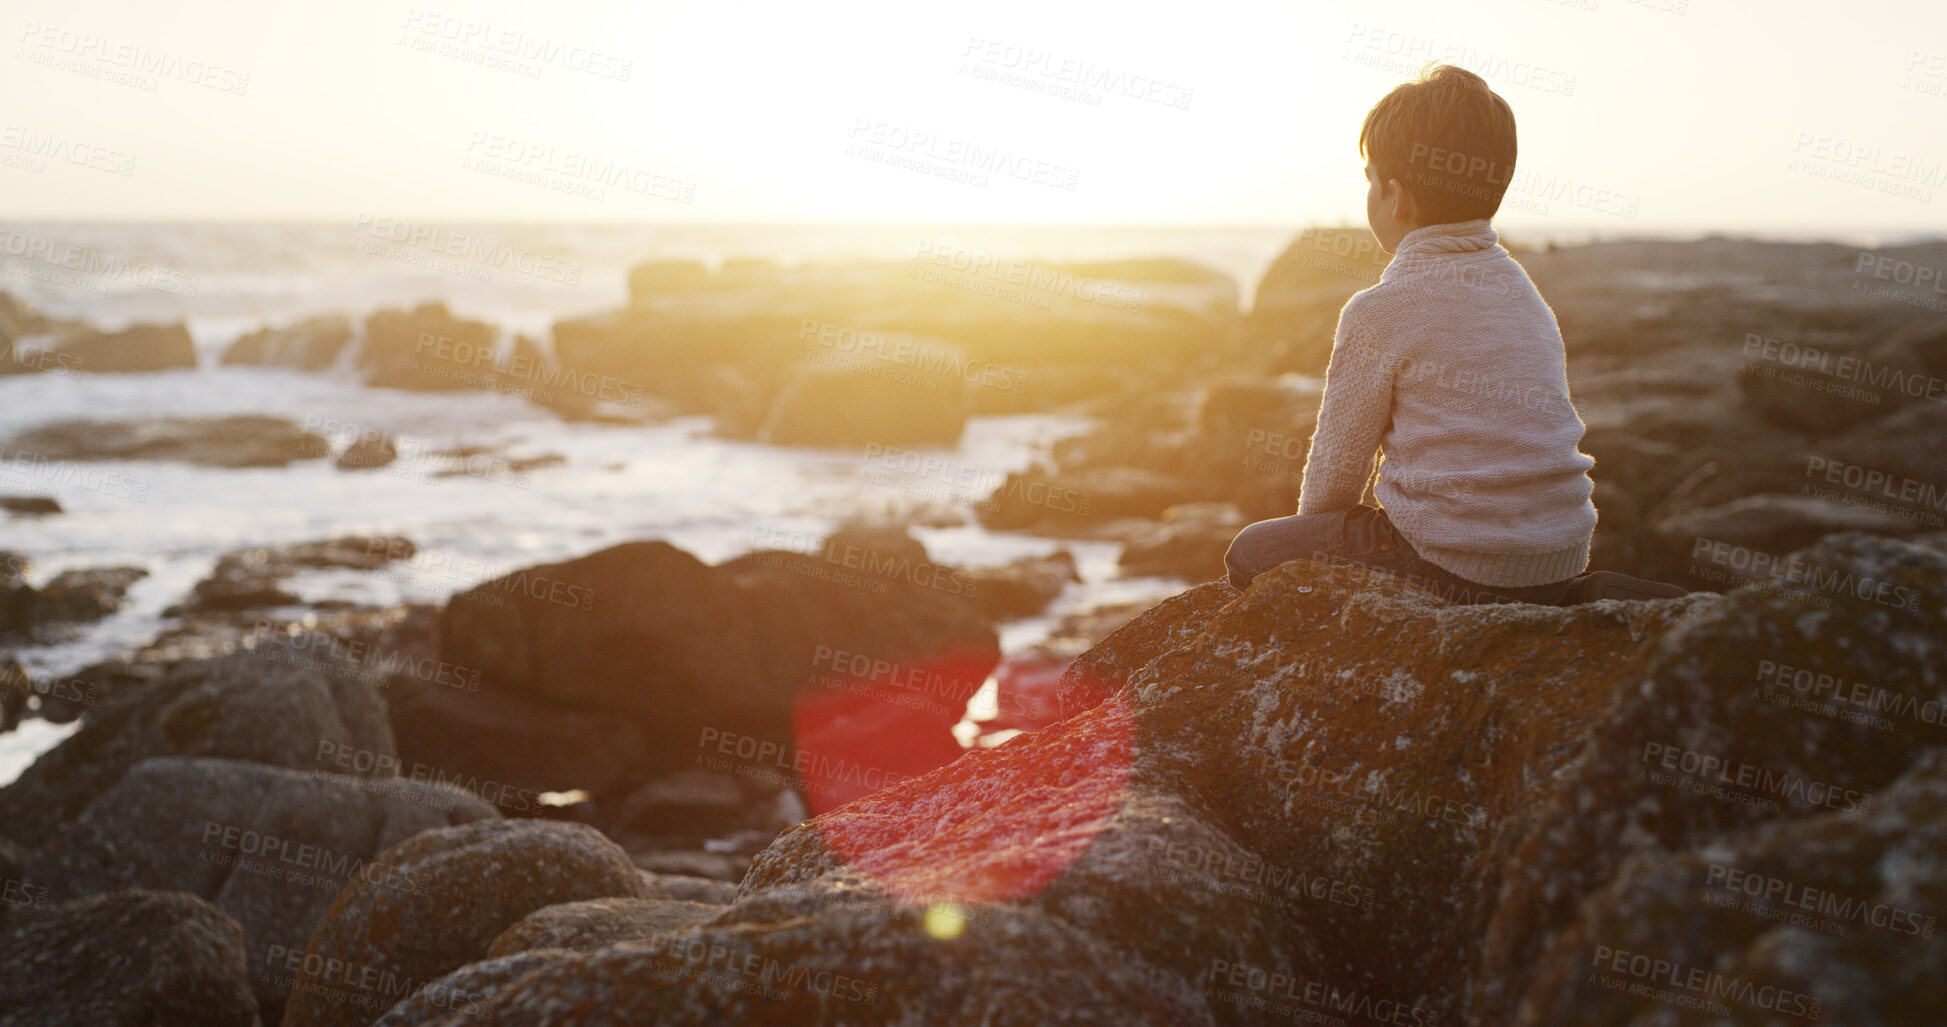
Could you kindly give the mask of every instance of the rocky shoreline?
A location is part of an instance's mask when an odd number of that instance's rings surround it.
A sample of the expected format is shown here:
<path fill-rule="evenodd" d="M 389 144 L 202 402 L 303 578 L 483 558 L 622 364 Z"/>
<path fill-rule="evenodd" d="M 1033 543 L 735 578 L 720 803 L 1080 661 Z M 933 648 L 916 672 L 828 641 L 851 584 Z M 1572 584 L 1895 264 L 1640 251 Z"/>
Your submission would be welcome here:
<path fill-rule="evenodd" d="M 1706 240 L 1518 252 L 1561 318 L 1598 487 L 1597 565 L 1687 584 L 1687 599 L 1569 607 L 1457 608 L 1396 582 L 1299 562 L 1265 575 L 1245 594 L 1210 581 L 1153 606 L 1085 611 L 1029 652 L 1002 653 L 1002 626 L 1040 613 L 1077 578 L 1071 552 L 973 568 L 935 561 L 904 520 L 861 519 L 810 546 L 789 539 L 713 565 L 664 541 L 630 542 L 488 578 L 435 605 L 302 604 L 288 582 L 307 570 L 382 574 L 417 551 L 410 537 L 355 534 L 231 552 L 167 610 L 169 627 L 147 645 L 71 674 L 37 679 L 0 655 L 0 731 L 29 716 L 80 725 L 0 795 L 0 1023 L 406 1025 L 1110 1023 L 1121 1024 L 1720 1022 L 1936 1023 L 1947 1017 L 1931 991 L 1947 768 L 1934 741 L 1947 709 L 1947 387 L 1947 316 L 1872 285 L 1856 249 Z M 238 341 L 224 361 L 356 376 L 376 388 L 517 391 L 568 419 L 617 424 L 701 411 L 733 438 L 871 452 L 916 489 L 960 470 L 935 454 L 977 413 L 1064 410 L 1093 422 L 965 512 L 991 529 L 1120 543 L 1122 573 L 1209 581 L 1238 526 L 1291 508 L 1337 307 L 1384 266 L 1352 233 L 1308 232 L 1270 270 L 1248 315 L 1225 278 L 1174 260 L 1049 266 L 1045 304 L 1001 300 L 902 265 L 644 264 L 625 310 L 558 323 L 547 346 L 429 306 L 273 328 Z M 350 475 L 397 458 L 392 439 L 255 416 L 63 421 L 0 440 L 8 461 L 158 460 L 247 469 L 329 459 Z M 107 334 L 5 301 L 0 336 L 11 374 L 137 373 L 196 365 L 189 337 L 156 325 Z M 70 570 L 35 586 L 28 556 L 0 553 L 0 646 L 71 637 L 116 610 L 142 569 Z M 964 751 L 953 729 L 991 674 L 1006 742 Z M 47 497 L 15 496 L 5 517 L 66 517 Z M 547 454 L 459 453 L 516 474 Z M 1947 262 L 1939 246 L 1875 259 Z"/>

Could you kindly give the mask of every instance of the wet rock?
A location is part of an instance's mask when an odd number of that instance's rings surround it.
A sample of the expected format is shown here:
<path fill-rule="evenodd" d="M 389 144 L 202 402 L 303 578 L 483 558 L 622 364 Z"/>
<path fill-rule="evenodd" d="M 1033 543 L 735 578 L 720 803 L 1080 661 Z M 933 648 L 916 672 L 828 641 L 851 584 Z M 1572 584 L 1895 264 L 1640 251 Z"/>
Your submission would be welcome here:
<path fill-rule="evenodd" d="M 351 320 L 341 315 L 325 315 L 310 318 L 283 328 L 264 328 L 241 337 L 222 355 L 221 364 L 278 367 L 309 371 L 324 370 L 334 365 L 355 336 Z"/>
<path fill-rule="evenodd" d="M 383 468 L 395 462 L 398 457 L 398 450 L 392 437 L 382 434 L 370 436 L 362 435 L 343 451 L 334 462 L 334 466 L 341 470 L 366 470 Z"/>
<path fill-rule="evenodd" d="M 90 373 L 147 372 L 195 368 L 197 364 L 195 346 L 185 324 L 178 322 L 172 324 L 137 324 L 120 331 L 104 332 L 93 329 L 71 333 L 57 339 L 52 352 L 72 360 L 76 369 Z"/>
<path fill-rule="evenodd" d="M 306 638 L 275 641 L 213 660 L 191 662 L 171 669 L 159 680 L 104 699 L 76 732 L 27 768 L 15 782 L 0 789 L 0 818 L 10 836 L 29 846 L 39 846 L 63 823 L 73 819 L 138 761 L 156 756 L 212 756 L 303 770 L 344 771 L 367 775 L 386 773 L 397 764 L 383 702 L 362 670 Z M 354 766 L 339 764 L 356 753 Z"/>
<path fill-rule="evenodd" d="M 1204 581 L 1224 577 L 1226 573 L 1223 557 L 1230 543 L 1245 525 L 1245 519 L 1234 505 L 1226 503 L 1191 503 L 1171 507 L 1164 511 L 1160 523 L 1131 537 L 1120 556 L 1119 565 L 1126 575 L 1176 577 L 1191 581 Z"/>
<path fill-rule="evenodd" d="M 330 444 L 324 437 L 305 430 L 285 418 L 257 415 L 235 415 L 223 417 L 149 418 L 121 421 L 68 420 L 29 429 L 6 441 L 0 452 L 17 460 L 139 460 L 180 462 L 214 467 L 282 467 L 294 462 L 330 456 Z M 147 493 L 147 482 L 123 476 L 104 491 L 108 495 L 140 501 Z"/>
<path fill-rule="evenodd" d="M 300 598 L 280 587 L 284 580 L 304 570 L 335 568 L 370 571 L 416 555 L 416 548 L 409 539 L 393 536 L 349 536 L 335 539 L 270 547 L 255 547 L 233 551 L 219 558 L 209 577 L 198 583 L 187 599 L 164 612 L 173 615 L 195 612 L 237 611 L 297 604 Z"/>
<path fill-rule="evenodd" d="M 1047 556 L 1023 558 L 1001 566 L 973 569 L 975 592 L 983 609 L 996 620 L 1012 620 L 1041 614 L 1063 591 L 1067 585 L 1081 581 L 1073 555 L 1064 549 Z"/>
<path fill-rule="evenodd" d="M 554 949 L 589 952 L 627 941 L 642 941 L 702 923 L 722 911 L 722 906 L 679 900 L 644 898 L 604 898 L 550 906 L 537 911 L 515 923 L 495 939 L 487 954 L 490 959 L 538 949 Z"/>
<path fill-rule="evenodd" d="M 140 761 L 73 820 L 59 829 L 35 857 L 28 878 L 57 900 L 136 887 L 186 892 L 207 900 L 243 927 L 251 988 L 268 1019 L 276 1019 L 293 978 L 283 965 L 292 953 L 301 954 L 331 901 L 350 881 L 371 877 L 377 886 L 413 890 L 417 881 L 366 870 L 378 853 L 420 832 L 494 816 L 492 808 L 459 789 L 406 780 L 300 772 L 234 760 L 163 758 Z"/>
<path fill-rule="evenodd" d="M 0 553 L 0 605 L 0 639 L 49 642 L 71 633 L 72 626 L 93 622 L 119 609 L 129 587 L 148 573 L 143 569 L 131 567 L 82 569 L 61 572 L 38 589 L 27 582 L 25 574 L 31 563 L 16 554 Z"/>
<path fill-rule="evenodd" d="M 258 1027 L 260 1012 L 247 985 L 243 937 L 236 923 L 200 899 L 174 892 L 131 891 L 89 897 L 49 907 L 15 907 L 0 919 L 0 1021 L 9 1025 L 84 1024 L 106 1027 Z"/>
<path fill-rule="evenodd" d="M 57 500 L 51 497 L 41 496 L 0 496 L 0 508 L 16 515 L 29 516 L 42 516 L 62 513 L 63 509 Z"/>
<path fill-rule="evenodd" d="M 553 905 L 590 899 L 641 896 L 643 883 L 620 849 L 592 829 L 576 825 L 530 821 L 485 820 L 417 835 L 382 854 L 370 872 L 337 896 L 311 941 L 299 977 L 300 984 L 328 984 L 320 968 L 337 959 L 341 965 L 376 968 L 372 977 L 401 982 L 393 1000 L 464 965 L 484 959 L 495 938 L 528 914 Z M 285 1011 L 285 1027 L 332 1027 L 369 1024 L 386 1006 L 371 1011 L 341 997 L 297 987 Z M 412 891 L 373 884 L 373 876 L 418 882 Z"/>

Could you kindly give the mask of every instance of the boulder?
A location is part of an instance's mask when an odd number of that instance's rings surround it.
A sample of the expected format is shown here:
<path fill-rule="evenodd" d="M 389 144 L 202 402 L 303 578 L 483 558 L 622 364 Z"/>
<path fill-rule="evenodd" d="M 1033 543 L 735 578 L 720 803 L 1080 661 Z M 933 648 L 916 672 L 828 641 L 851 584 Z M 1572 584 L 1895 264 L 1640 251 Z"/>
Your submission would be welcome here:
<path fill-rule="evenodd" d="M 550 906 L 530 914 L 500 934 L 488 950 L 488 959 L 539 949 L 551 949 L 588 952 L 626 941 L 641 941 L 699 924 L 721 912 L 722 906 L 682 900 L 647 898 L 603 898 Z"/>
<path fill-rule="evenodd" d="M 445 663 L 451 681 L 401 674 L 389 679 L 384 689 L 400 759 L 408 766 L 437 768 L 494 784 L 481 793 L 511 815 L 535 815 L 540 793 L 582 789 L 601 799 L 617 796 L 641 780 L 654 751 L 645 730 L 635 722 L 602 711 L 574 709 L 505 690 L 478 690 L 482 668 Z"/>
<path fill-rule="evenodd" d="M 420 832 L 495 816 L 492 808 L 459 789 L 405 780 L 301 772 L 234 760 L 167 758 L 138 762 L 72 821 L 61 827 L 34 858 L 27 878 L 59 900 L 132 888 L 185 892 L 204 898 L 242 927 L 251 988 L 268 1021 L 277 1019 L 293 977 L 283 965 L 302 952 L 330 902 L 350 881 L 372 875 L 378 886 L 412 890 L 417 882 L 367 870 L 378 853 Z"/>
<path fill-rule="evenodd" d="M 383 468 L 395 462 L 398 457 L 397 446 L 391 436 L 382 434 L 362 435 L 340 453 L 333 465 L 340 470 L 366 470 Z"/>
<path fill-rule="evenodd" d="M 367 384 L 375 387 L 438 391 L 467 390 L 486 387 L 496 368 L 498 332 L 492 325 L 456 317 L 440 302 L 422 304 L 410 311 L 391 309 L 375 312 L 366 319 L 364 340 L 356 355 L 356 363 Z"/>
<path fill-rule="evenodd" d="M 1269 1024 L 1331 1015 L 1378 1023 L 1552 1023 L 1667 1019 L 1655 987 L 1630 989 L 1635 955 L 1722 978 L 1730 1022 L 1760 1024 L 1795 1011 L 1765 1002 L 1782 994 L 1816 999 L 1833 1022 L 1917 1022 L 1904 1011 L 1931 1009 L 1925 968 L 1938 954 L 1919 934 L 1932 910 L 1943 767 L 1925 711 L 1947 702 L 1946 555 L 1893 540 L 1843 533 L 1797 555 L 1798 575 L 1819 581 L 1815 604 L 1772 581 L 1719 596 L 1552 607 L 1455 607 L 1396 579 L 1299 561 L 1268 572 L 1242 595 L 1216 582 L 1175 597 L 1117 631 L 1071 669 L 1069 719 L 850 803 L 788 833 L 759 857 L 734 903 L 706 923 L 657 938 L 544 961 L 447 1026 L 593 1023 L 573 1011 L 594 1008 L 615 1022 L 1039 1023 L 1053 1010 L 1074 1023 Z M 1782 926 L 1770 913 L 1698 902 L 1700 886 L 1743 904 L 1753 895 L 1730 871 L 1792 885 L 1838 891 L 1860 940 Z M 1890 691 L 1886 704 L 1814 691 L 1820 674 Z"/>
<path fill-rule="evenodd" d="M 492 1003 L 501 989 L 536 969 L 572 957 L 572 950 L 527 950 L 507 956 L 470 963 L 419 990 L 390 1008 L 385 1014 L 373 1023 L 373 1027 L 421 1027 L 444 1022 L 448 1016 L 480 1014 Z"/>
<path fill-rule="evenodd" d="M 19 460 L 136 460 L 169 461 L 219 467 L 282 467 L 294 462 L 330 456 L 330 443 L 322 436 L 303 429 L 285 418 L 260 415 L 236 415 L 220 417 L 150 418 L 122 421 L 69 420 L 51 423 L 22 432 L 0 445 L 0 454 Z M 146 495 L 146 483 L 138 480 L 111 488 L 106 494 L 135 499 Z"/>
<path fill-rule="evenodd" d="M 199 898 L 174 892 L 138 890 L 93 896 L 53 906 L 15 907 L 0 920 L 0 1022 L 9 1026 L 84 1024 L 94 1027 L 260 1027 L 259 1010 L 247 984 L 244 940 L 237 924 Z"/>
<path fill-rule="evenodd" d="M 1072 552 L 1058 550 L 1049 556 L 1023 558 L 1006 564 L 972 570 L 975 592 L 983 611 L 996 620 L 1011 620 L 1035 616 L 1043 612 L 1068 586 L 1081 581 Z"/>
<path fill-rule="evenodd" d="M 196 368 L 197 361 L 194 343 L 184 322 L 170 324 L 137 324 L 121 331 L 107 332 L 90 329 L 70 333 L 57 339 L 51 352 L 55 356 L 72 360 L 75 368 L 89 373 L 148 372 Z"/>
<path fill-rule="evenodd" d="M 354 336 L 352 322 L 342 315 L 324 315 L 306 319 L 290 326 L 278 328 L 267 327 L 240 337 L 223 355 L 220 364 L 279 367 L 308 371 L 321 371 L 333 366 Z"/>
<path fill-rule="evenodd" d="M 0 819 L 11 837 L 30 846 L 42 845 L 59 825 L 73 819 L 139 761 L 157 756 L 204 756 L 243 760 L 300 770 L 348 771 L 362 775 L 387 774 L 397 763 L 383 702 L 360 667 L 341 658 L 309 636 L 274 641 L 216 659 L 178 665 L 153 682 L 110 695 L 93 710 L 76 732 L 45 753 L 0 792 Z"/>
<path fill-rule="evenodd" d="M 972 578 L 913 556 L 849 543 L 823 553 L 759 552 L 711 567 L 664 542 L 629 543 L 566 562 L 524 569 L 454 596 L 439 624 L 440 659 L 481 671 L 481 693 L 514 695 L 562 709 L 627 718 L 643 729 L 650 750 L 641 774 L 663 773 L 726 755 L 724 770 L 755 779 L 791 778 L 795 714 L 814 695 L 841 693 L 908 711 L 934 753 L 998 658 L 998 639 L 971 599 Z M 769 759 L 751 758 L 765 742 Z"/>
<path fill-rule="evenodd" d="M 479 820 L 469 824 L 418 834 L 387 851 L 335 899 L 306 949 L 283 1021 L 285 1027 L 334 1027 L 370 1024 L 384 1009 L 445 974 L 486 957 L 496 937 L 532 912 L 560 904 L 591 899 L 641 897 L 644 883 L 619 848 L 586 826 L 532 821 Z M 338 979 L 327 969 L 335 965 L 362 968 L 359 976 Z M 409 890 L 385 885 L 386 880 L 411 880 L 417 886 Z M 385 1002 L 373 1009 L 358 998 Z"/>

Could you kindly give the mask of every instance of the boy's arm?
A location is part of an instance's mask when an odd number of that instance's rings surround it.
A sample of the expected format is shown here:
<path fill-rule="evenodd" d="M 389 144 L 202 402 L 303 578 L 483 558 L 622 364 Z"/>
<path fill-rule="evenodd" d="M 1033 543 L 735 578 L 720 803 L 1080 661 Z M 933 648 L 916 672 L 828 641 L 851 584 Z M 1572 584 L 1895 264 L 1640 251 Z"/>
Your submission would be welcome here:
<path fill-rule="evenodd" d="M 1360 504 L 1372 477 L 1383 435 L 1390 421 L 1396 362 L 1383 355 L 1380 343 L 1348 307 L 1341 317 L 1326 376 L 1326 383 L 1302 480 L 1298 512 L 1302 514 L 1337 511 Z"/>

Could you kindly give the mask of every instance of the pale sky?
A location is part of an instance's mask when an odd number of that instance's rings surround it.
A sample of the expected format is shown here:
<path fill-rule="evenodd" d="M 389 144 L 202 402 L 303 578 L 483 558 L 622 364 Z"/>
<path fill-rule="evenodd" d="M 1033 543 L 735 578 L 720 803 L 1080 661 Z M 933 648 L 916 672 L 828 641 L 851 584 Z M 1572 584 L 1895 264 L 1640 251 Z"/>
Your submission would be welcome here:
<path fill-rule="evenodd" d="M 1428 60 L 1443 59 L 1480 71 L 1517 112 L 1521 178 L 1503 208 L 1501 224 L 1625 231 L 1705 229 L 1767 233 L 1947 230 L 1947 5 L 1928 0 L 1836 4 L 1806 0 L 1487 0 L 1483 2 L 1047 2 L 812 4 L 797 0 L 596 0 L 446 4 L 353 0 L 325 5 L 205 0 L 13 0 L 0 18 L 0 220 L 344 220 L 366 215 L 420 220 L 735 223 L 881 221 L 1244 225 L 1363 221 L 1357 130 L 1369 106 Z"/>

